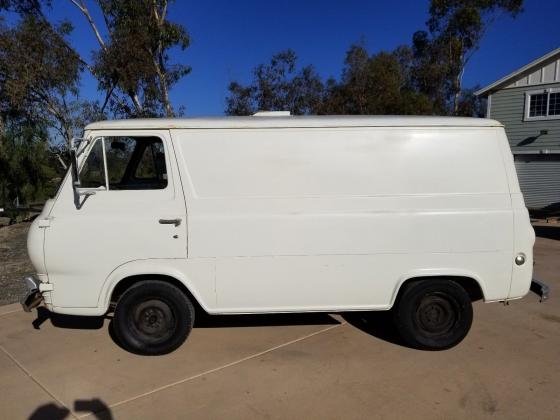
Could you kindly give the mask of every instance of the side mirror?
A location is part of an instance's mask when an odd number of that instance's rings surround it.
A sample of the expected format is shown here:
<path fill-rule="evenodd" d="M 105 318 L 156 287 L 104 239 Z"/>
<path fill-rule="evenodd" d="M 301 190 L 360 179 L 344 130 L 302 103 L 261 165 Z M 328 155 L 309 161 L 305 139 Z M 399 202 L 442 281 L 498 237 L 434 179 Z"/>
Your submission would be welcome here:
<path fill-rule="evenodd" d="M 72 182 L 74 189 L 79 188 L 81 184 L 80 183 L 78 168 L 77 153 L 76 149 L 73 146 L 70 150 L 70 158 Z"/>

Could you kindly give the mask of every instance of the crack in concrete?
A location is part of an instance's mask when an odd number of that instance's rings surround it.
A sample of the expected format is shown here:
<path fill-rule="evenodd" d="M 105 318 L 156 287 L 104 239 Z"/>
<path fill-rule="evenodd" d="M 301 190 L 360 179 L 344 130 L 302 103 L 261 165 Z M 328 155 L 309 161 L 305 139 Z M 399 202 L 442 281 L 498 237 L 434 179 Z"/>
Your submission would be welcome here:
<path fill-rule="evenodd" d="M 205 371 L 171 383 L 159 387 L 152 390 L 118 402 L 109 405 L 109 408 L 114 408 L 142 398 L 179 385 L 202 377 L 217 372 L 253 359 L 304 340 L 347 324 L 346 322 L 341 322 L 340 324 L 334 325 L 281 344 L 267 349 L 215 368 L 210 369 Z M 80 419 L 100 413 L 89 413 L 78 417 Z"/>
<path fill-rule="evenodd" d="M 48 395 L 59 404 L 63 407 L 67 409 L 71 417 L 75 419 L 79 418 L 77 414 L 71 409 L 59 398 L 55 395 L 45 386 L 36 378 L 32 374 L 32 373 L 25 368 L 16 358 L 1 345 L 0 346 L 0 350 L 28 377 Z"/>

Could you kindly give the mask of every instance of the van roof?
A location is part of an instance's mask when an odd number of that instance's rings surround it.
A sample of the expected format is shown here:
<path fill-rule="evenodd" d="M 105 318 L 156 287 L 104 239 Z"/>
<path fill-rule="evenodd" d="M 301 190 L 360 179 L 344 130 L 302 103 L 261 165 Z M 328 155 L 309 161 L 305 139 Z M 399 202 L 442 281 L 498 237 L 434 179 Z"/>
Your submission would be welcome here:
<path fill-rule="evenodd" d="M 246 117 L 206 117 L 166 119 L 162 118 L 110 120 L 95 122 L 86 126 L 85 130 L 118 129 L 140 129 L 223 128 L 237 129 L 248 128 L 278 128 L 329 127 L 333 128 L 338 127 L 503 127 L 501 123 L 495 120 L 483 118 L 452 117 L 416 116 L 269 116 L 250 116 Z"/>

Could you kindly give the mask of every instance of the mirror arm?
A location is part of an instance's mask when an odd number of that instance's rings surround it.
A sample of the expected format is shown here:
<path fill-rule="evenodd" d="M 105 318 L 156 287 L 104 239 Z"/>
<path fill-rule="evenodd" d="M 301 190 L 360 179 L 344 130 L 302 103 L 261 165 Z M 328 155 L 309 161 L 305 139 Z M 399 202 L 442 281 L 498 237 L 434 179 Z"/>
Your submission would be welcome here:
<path fill-rule="evenodd" d="M 77 194 L 80 196 L 91 196 L 96 194 L 96 192 L 91 190 L 77 190 Z"/>
<path fill-rule="evenodd" d="M 72 184 L 74 188 L 78 188 L 80 186 L 80 182 L 78 170 L 78 165 L 76 151 L 74 148 L 70 149 L 71 168 Z"/>

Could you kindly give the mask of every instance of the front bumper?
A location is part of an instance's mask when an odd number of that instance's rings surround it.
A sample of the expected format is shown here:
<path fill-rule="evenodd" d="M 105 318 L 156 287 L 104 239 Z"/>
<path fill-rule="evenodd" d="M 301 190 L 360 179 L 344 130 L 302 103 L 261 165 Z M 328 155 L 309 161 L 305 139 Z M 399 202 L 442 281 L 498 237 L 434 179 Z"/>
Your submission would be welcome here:
<path fill-rule="evenodd" d="M 540 297 L 540 301 L 542 302 L 548 299 L 549 297 L 550 289 L 548 285 L 541 281 L 535 278 L 533 278 L 531 282 L 530 289 L 530 290 L 536 294 Z"/>
<path fill-rule="evenodd" d="M 26 293 L 21 298 L 20 302 L 25 312 L 30 312 L 34 308 L 40 305 L 43 300 L 43 296 L 41 292 L 41 282 L 34 276 L 30 275 L 24 277 L 23 280 L 27 289 Z"/>

